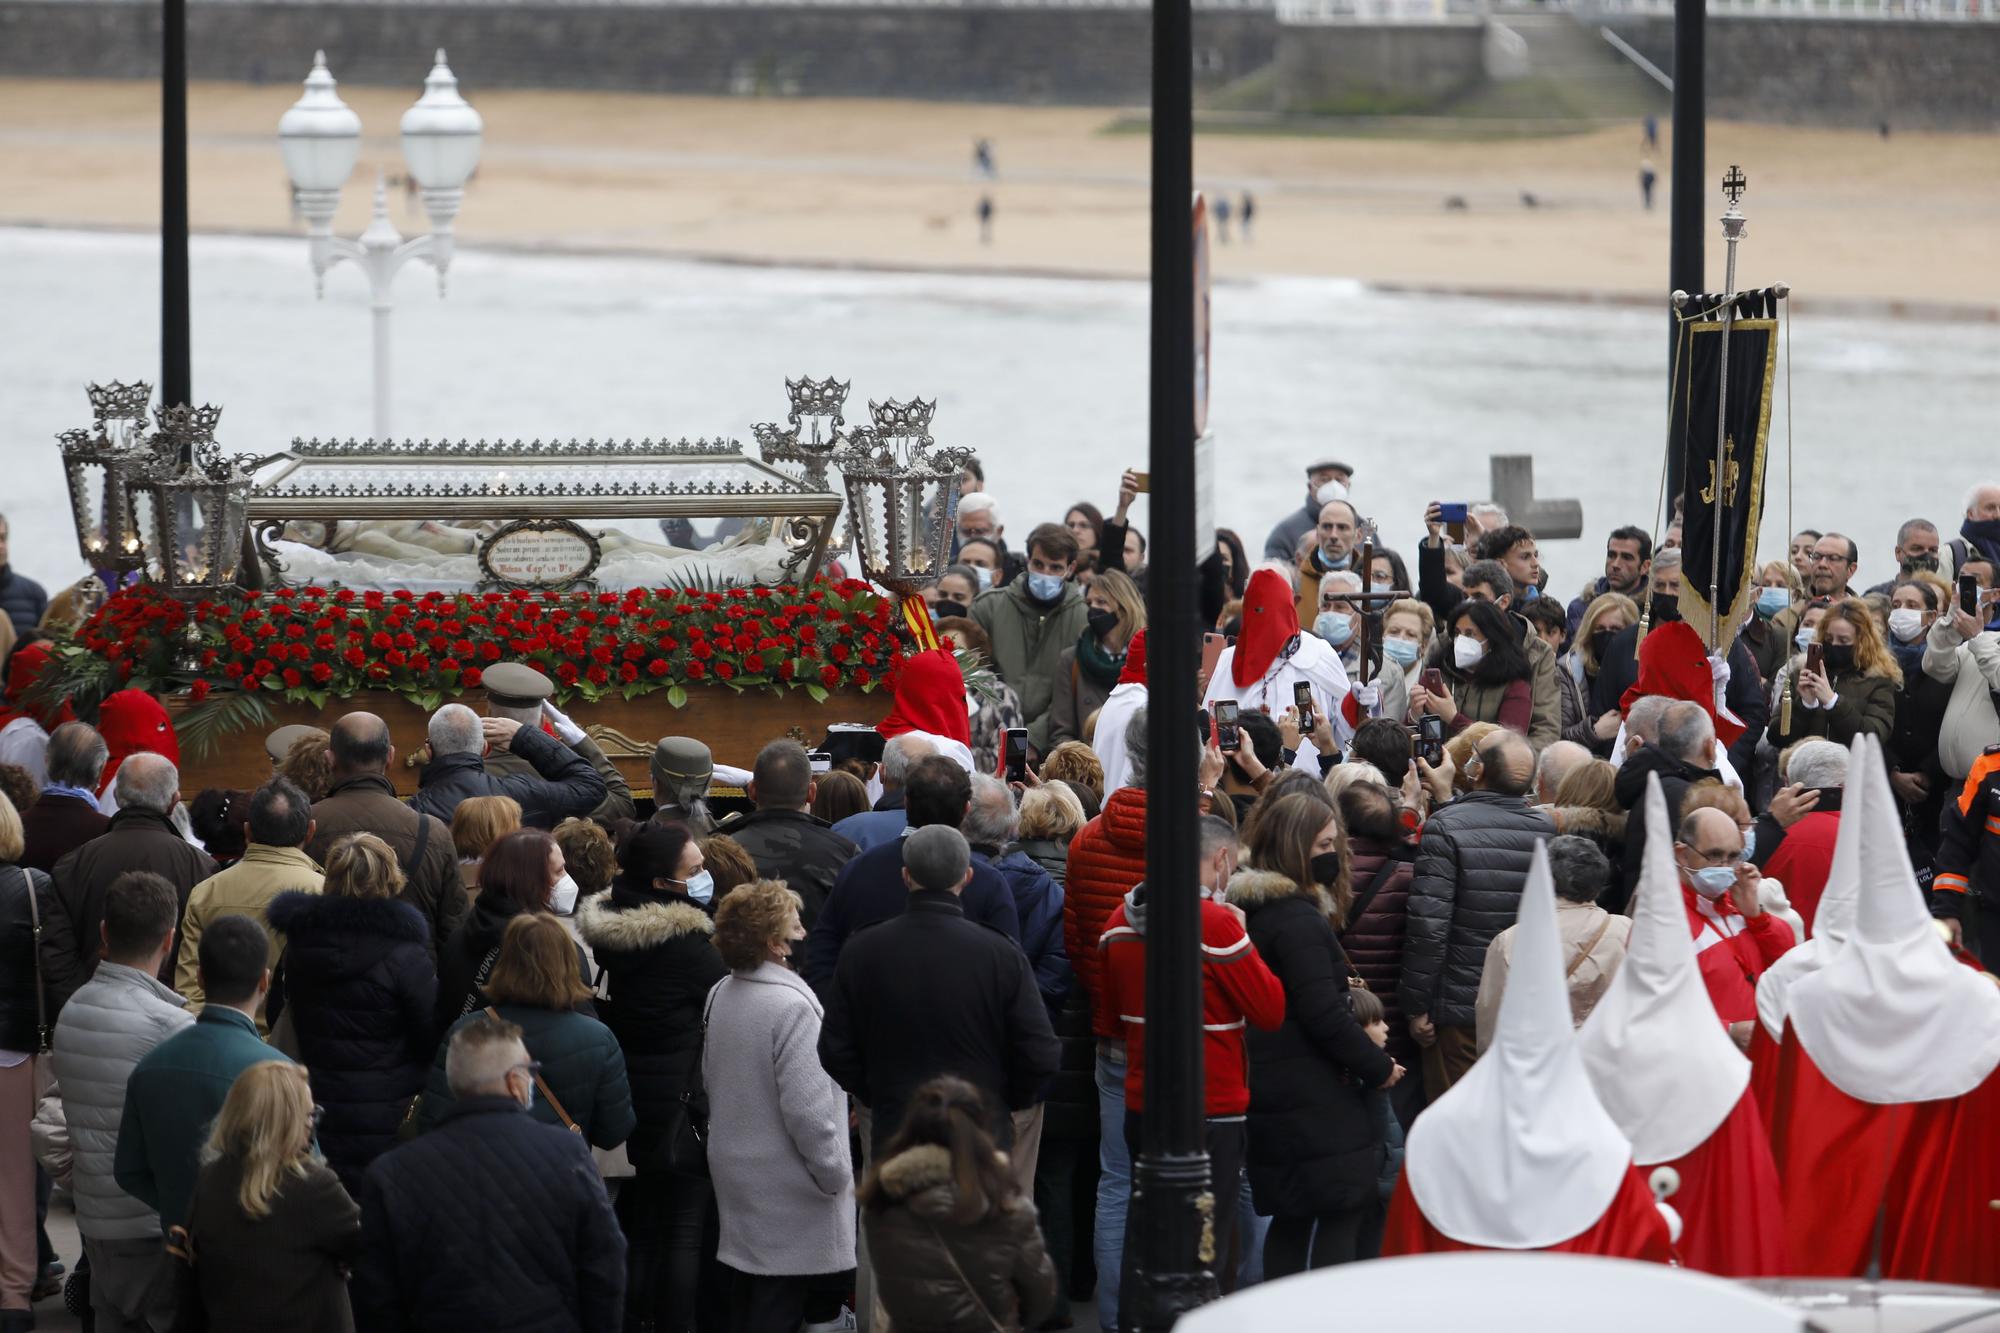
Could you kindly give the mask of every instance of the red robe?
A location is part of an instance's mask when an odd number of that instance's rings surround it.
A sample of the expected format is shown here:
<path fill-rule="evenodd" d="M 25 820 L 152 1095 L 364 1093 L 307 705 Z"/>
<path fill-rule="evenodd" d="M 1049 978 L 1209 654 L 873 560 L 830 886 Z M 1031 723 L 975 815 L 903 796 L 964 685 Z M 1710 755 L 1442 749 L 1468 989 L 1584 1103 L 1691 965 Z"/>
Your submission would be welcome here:
<path fill-rule="evenodd" d="M 1775 1135 L 1775 1106 L 1778 1058 L 1781 1049 L 1778 1041 L 1771 1037 L 1761 1020 L 1755 1025 L 1748 1053 L 1753 1069 L 1748 1091 L 1756 1103 L 1763 1125 Z"/>
<path fill-rule="evenodd" d="M 1677 1249 L 1682 1266 L 1727 1277 L 1781 1277 L 1790 1271 L 1779 1182 L 1763 1120 L 1751 1091 L 1746 1091 L 1726 1118 L 1700 1146 L 1666 1164 L 1680 1173 L 1680 1187 L 1667 1201 L 1680 1215 L 1685 1225 Z M 1655 1167 L 1639 1167 L 1638 1172 L 1649 1178 Z"/>
<path fill-rule="evenodd" d="M 1925 1102 L 1882 1105 L 1860 1101 L 1839 1090 L 1817 1069 L 1789 1024 L 1778 1055 L 1772 1144 L 1782 1187 L 1790 1251 L 1801 1275 L 1861 1277 L 1874 1253 L 1878 1214 L 1881 1220 L 1880 1262 L 1883 1277 L 1987 1286 L 2000 1279 L 2000 1168 L 2000 1070 L 1964 1096 Z"/>
<path fill-rule="evenodd" d="M 1675 1255 L 1667 1226 L 1638 1168 L 1629 1168 L 1624 1185 L 1595 1225 L 1560 1243 L 1541 1247 L 1541 1252 L 1579 1254 L 1669 1263 Z M 1410 1190 L 1406 1173 L 1398 1179 L 1387 1216 L 1381 1251 L 1384 1257 L 1408 1254 L 1466 1252 L 1490 1248 L 1456 1241 L 1435 1228 L 1423 1214 Z"/>

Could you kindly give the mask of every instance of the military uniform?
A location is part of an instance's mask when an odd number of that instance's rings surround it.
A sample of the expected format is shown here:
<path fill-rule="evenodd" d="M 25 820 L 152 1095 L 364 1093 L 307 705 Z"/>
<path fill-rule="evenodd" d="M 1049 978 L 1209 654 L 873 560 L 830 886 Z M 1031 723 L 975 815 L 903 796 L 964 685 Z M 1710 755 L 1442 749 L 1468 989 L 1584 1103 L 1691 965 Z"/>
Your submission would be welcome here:
<path fill-rule="evenodd" d="M 485 671 L 482 680 L 491 702 L 502 707 L 520 709 L 538 707 L 553 697 L 554 683 L 543 673 L 522 663 L 502 662 Z M 608 827 L 621 819 L 633 819 L 637 812 L 627 781 L 597 743 L 587 736 L 568 744 L 570 749 L 588 761 L 605 782 L 608 793 L 588 817 Z M 485 757 L 485 771 L 494 776 L 536 776 L 534 768 L 524 758 L 507 751 L 496 750 Z"/>

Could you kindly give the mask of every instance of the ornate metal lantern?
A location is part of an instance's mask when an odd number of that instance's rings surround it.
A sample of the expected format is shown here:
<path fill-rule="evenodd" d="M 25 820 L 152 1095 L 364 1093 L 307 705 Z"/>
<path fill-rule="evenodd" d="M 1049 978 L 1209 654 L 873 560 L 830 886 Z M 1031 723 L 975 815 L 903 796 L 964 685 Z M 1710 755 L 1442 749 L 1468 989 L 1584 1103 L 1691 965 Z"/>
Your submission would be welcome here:
<path fill-rule="evenodd" d="M 242 465 L 247 456 L 224 459 L 213 436 L 221 408 L 178 406 L 159 409 L 158 466 L 132 487 L 149 577 L 174 595 L 191 598 L 215 596 L 235 583 L 240 565 L 246 529 L 245 506 L 254 478 Z"/>
<path fill-rule="evenodd" d="M 153 442 L 145 428 L 152 385 L 142 382 L 127 384 L 115 381 L 107 385 L 88 385 L 95 423 L 94 431 L 75 429 L 63 432 L 59 438 L 81 557 L 94 569 L 122 573 L 138 569 L 143 561 L 142 539 L 132 506 L 131 488 L 136 479 L 154 465 Z"/>
<path fill-rule="evenodd" d="M 828 464 L 845 439 L 841 432 L 843 408 L 851 383 L 802 377 L 798 380 L 785 380 L 790 402 L 789 429 L 782 430 L 774 423 L 761 423 L 752 426 L 764 463 L 797 465 L 800 478 L 810 489 L 825 490 Z M 811 418 L 809 438 L 802 438 L 803 422 Z"/>
<path fill-rule="evenodd" d="M 869 402 L 872 425 L 855 430 L 835 459 L 843 472 L 854 551 L 869 579 L 908 597 L 936 583 L 946 566 L 959 496 L 960 472 L 971 451 L 958 448 L 937 449 L 929 432 L 936 400 Z"/>

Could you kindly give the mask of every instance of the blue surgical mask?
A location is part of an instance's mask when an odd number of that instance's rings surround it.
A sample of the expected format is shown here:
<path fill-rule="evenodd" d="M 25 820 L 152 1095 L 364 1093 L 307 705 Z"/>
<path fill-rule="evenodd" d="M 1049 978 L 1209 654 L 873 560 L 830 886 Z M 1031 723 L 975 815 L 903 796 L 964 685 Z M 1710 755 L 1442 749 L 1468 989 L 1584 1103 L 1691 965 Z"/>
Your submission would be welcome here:
<path fill-rule="evenodd" d="M 1335 611 L 1322 611 L 1314 621 L 1314 633 L 1336 647 L 1344 646 L 1353 635 L 1352 617 L 1347 613 Z"/>
<path fill-rule="evenodd" d="M 683 883 L 683 887 L 688 897 L 697 903 L 707 905 L 713 897 L 714 878 L 711 872 L 705 869 Z"/>
<path fill-rule="evenodd" d="M 1327 555 L 1322 547 L 1318 557 L 1320 565 L 1326 570 L 1345 570 L 1352 564 L 1352 552 L 1336 557 Z"/>
<path fill-rule="evenodd" d="M 1764 587 L 1759 589 L 1755 607 L 1757 615 L 1766 619 L 1772 618 L 1790 605 L 1790 593 L 1785 587 Z"/>
<path fill-rule="evenodd" d="M 1526 586 L 1521 598 L 1523 602 L 1535 600 L 1541 595 L 1538 588 L 1531 584 Z"/>
<path fill-rule="evenodd" d="M 984 566 L 970 566 L 973 570 L 980 591 L 989 590 L 993 585 L 993 577 L 994 571 Z"/>
<path fill-rule="evenodd" d="M 1817 642 L 1817 627 L 1799 630 L 1795 636 L 1795 643 L 1801 651 L 1807 650 L 1813 643 Z"/>
<path fill-rule="evenodd" d="M 1061 597 L 1065 581 L 1064 576 L 1031 571 L 1026 574 L 1027 589 L 1031 597 L 1041 602 L 1052 602 Z"/>
<path fill-rule="evenodd" d="M 1382 642 L 1382 648 L 1385 656 L 1402 666 L 1407 667 L 1415 664 L 1419 654 L 1419 647 L 1415 642 L 1397 638 L 1385 638 Z"/>
<path fill-rule="evenodd" d="M 1718 899 L 1733 888 L 1737 880 L 1737 869 L 1732 866 L 1707 866 L 1690 872 L 1690 877 L 1698 893 L 1710 899 Z"/>

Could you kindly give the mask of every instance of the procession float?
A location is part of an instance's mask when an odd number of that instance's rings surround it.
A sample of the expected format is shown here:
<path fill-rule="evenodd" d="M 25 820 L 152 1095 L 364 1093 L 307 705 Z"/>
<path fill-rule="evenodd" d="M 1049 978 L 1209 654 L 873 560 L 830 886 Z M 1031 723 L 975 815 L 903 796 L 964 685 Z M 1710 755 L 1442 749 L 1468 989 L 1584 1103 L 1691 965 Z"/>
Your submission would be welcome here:
<path fill-rule="evenodd" d="M 936 646 L 919 597 L 947 562 L 966 450 L 937 446 L 929 433 L 935 400 L 869 402 L 869 424 L 845 428 L 845 381 L 788 379 L 789 421 L 754 425 L 755 456 L 734 440 L 486 442 L 296 440 L 279 454 L 226 456 L 217 440 L 219 408 L 153 404 L 147 383 L 90 385 L 93 425 L 58 436 L 81 554 L 93 573 L 76 586 L 35 696 L 86 712 L 113 691 L 138 688 L 161 699 L 180 739 L 184 788 L 255 786 L 271 770 L 262 738 L 286 723 L 325 725 L 355 708 L 382 715 L 400 755 L 420 754 L 430 711 L 455 697 L 479 706 L 483 672 L 499 660 L 529 663 L 556 683 L 556 701 L 611 757 L 640 796 L 651 788 L 647 759 L 663 734 L 698 735 L 719 754 L 747 756 L 773 737 L 791 735 L 810 745 L 838 724 L 872 725 L 889 711 L 892 674 L 911 643 Z M 415 791 L 418 771 L 398 761 L 398 789 Z"/>

